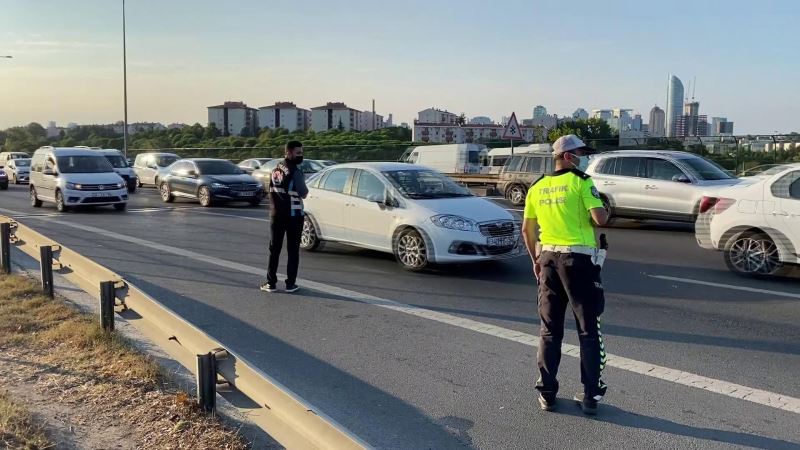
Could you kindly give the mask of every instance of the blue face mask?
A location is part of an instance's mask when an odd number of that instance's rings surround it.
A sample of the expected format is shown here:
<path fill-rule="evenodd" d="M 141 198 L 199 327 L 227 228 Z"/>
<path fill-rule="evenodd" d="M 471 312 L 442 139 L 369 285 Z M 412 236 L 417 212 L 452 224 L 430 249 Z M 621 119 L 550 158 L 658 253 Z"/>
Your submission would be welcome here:
<path fill-rule="evenodd" d="M 573 155 L 578 158 L 578 162 L 577 165 L 571 157 L 570 162 L 575 168 L 576 169 L 580 171 L 585 172 L 588 167 L 589 163 L 589 157 L 587 156 L 583 156 L 577 157 L 577 155 Z"/>

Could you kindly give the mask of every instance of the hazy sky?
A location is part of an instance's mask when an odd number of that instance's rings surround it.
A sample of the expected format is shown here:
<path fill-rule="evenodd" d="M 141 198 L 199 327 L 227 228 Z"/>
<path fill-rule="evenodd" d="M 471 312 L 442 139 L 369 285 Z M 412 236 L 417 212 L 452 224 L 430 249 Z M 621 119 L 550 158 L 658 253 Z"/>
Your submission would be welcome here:
<path fill-rule="evenodd" d="M 654 1 L 590 0 L 408 0 L 404 1 L 238 0 L 127 0 L 129 121 L 207 122 L 206 106 L 239 99 L 256 108 L 286 99 L 307 108 L 342 100 L 355 109 L 367 109 L 375 97 L 379 113 L 393 113 L 396 123 L 413 121 L 417 111 L 433 106 L 470 116 L 487 115 L 497 120 L 515 110 L 520 118 L 531 117 L 533 105 L 541 104 L 559 115 L 571 114 L 578 106 L 587 109 L 626 107 L 641 112 L 646 123 L 653 104 L 665 107 L 668 74 L 675 73 L 687 87 L 695 76 L 701 114 L 727 117 L 735 122 L 736 134 L 800 131 L 800 1 L 682 0 Z M 14 59 L 0 59 L 0 128 L 32 122 L 107 123 L 122 119 L 121 0 L 0 0 L 0 55 L 12 54 Z"/>

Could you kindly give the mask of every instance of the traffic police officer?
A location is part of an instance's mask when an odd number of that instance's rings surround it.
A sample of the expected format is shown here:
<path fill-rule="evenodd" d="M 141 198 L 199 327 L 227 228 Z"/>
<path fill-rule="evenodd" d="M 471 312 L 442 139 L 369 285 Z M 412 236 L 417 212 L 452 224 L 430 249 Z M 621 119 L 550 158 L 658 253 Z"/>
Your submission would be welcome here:
<path fill-rule="evenodd" d="M 570 306 L 574 315 L 580 342 L 581 376 L 584 391 L 574 397 L 586 414 L 596 414 L 598 402 L 606 392 L 606 386 L 600 378 L 605 362 L 605 352 L 600 329 L 600 317 L 604 308 L 604 294 L 599 275 L 600 269 L 594 262 L 597 246 L 593 224 L 604 225 L 609 218 L 592 179 L 584 171 L 588 165 L 588 154 L 595 151 L 574 135 L 561 136 L 553 145 L 554 172 L 543 176 L 532 185 L 528 192 L 524 211 L 523 238 L 534 265 L 534 271 L 538 284 L 538 308 L 541 324 L 538 358 L 539 377 L 536 384 L 541 408 L 548 411 L 555 409 L 558 388 L 557 373 L 560 361 L 566 309 Z"/>

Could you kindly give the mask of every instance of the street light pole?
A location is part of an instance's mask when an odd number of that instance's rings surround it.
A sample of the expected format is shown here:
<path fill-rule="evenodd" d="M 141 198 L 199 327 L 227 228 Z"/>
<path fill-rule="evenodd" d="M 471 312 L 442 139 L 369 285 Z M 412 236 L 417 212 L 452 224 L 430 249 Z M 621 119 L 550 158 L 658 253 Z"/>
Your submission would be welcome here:
<path fill-rule="evenodd" d="M 123 150 L 124 155 L 127 159 L 128 141 L 128 117 L 127 94 L 127 74 L 126 51 L 126 31 L 125 8 L 125 0 L 122 0 L 123 41 L 123 68 L 124 112 Z"/>

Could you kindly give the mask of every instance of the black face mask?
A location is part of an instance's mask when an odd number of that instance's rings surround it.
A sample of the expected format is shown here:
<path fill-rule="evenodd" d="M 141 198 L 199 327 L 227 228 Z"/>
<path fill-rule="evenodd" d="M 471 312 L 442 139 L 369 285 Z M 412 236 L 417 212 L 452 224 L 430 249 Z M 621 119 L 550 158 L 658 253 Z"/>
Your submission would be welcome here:
<path fill-rule="evenodd" d="M 303 156 L 295 156 L 295 157 L 290 160 L 290 161 L 296 165 L 301 165 L 304 159 Z"/>

